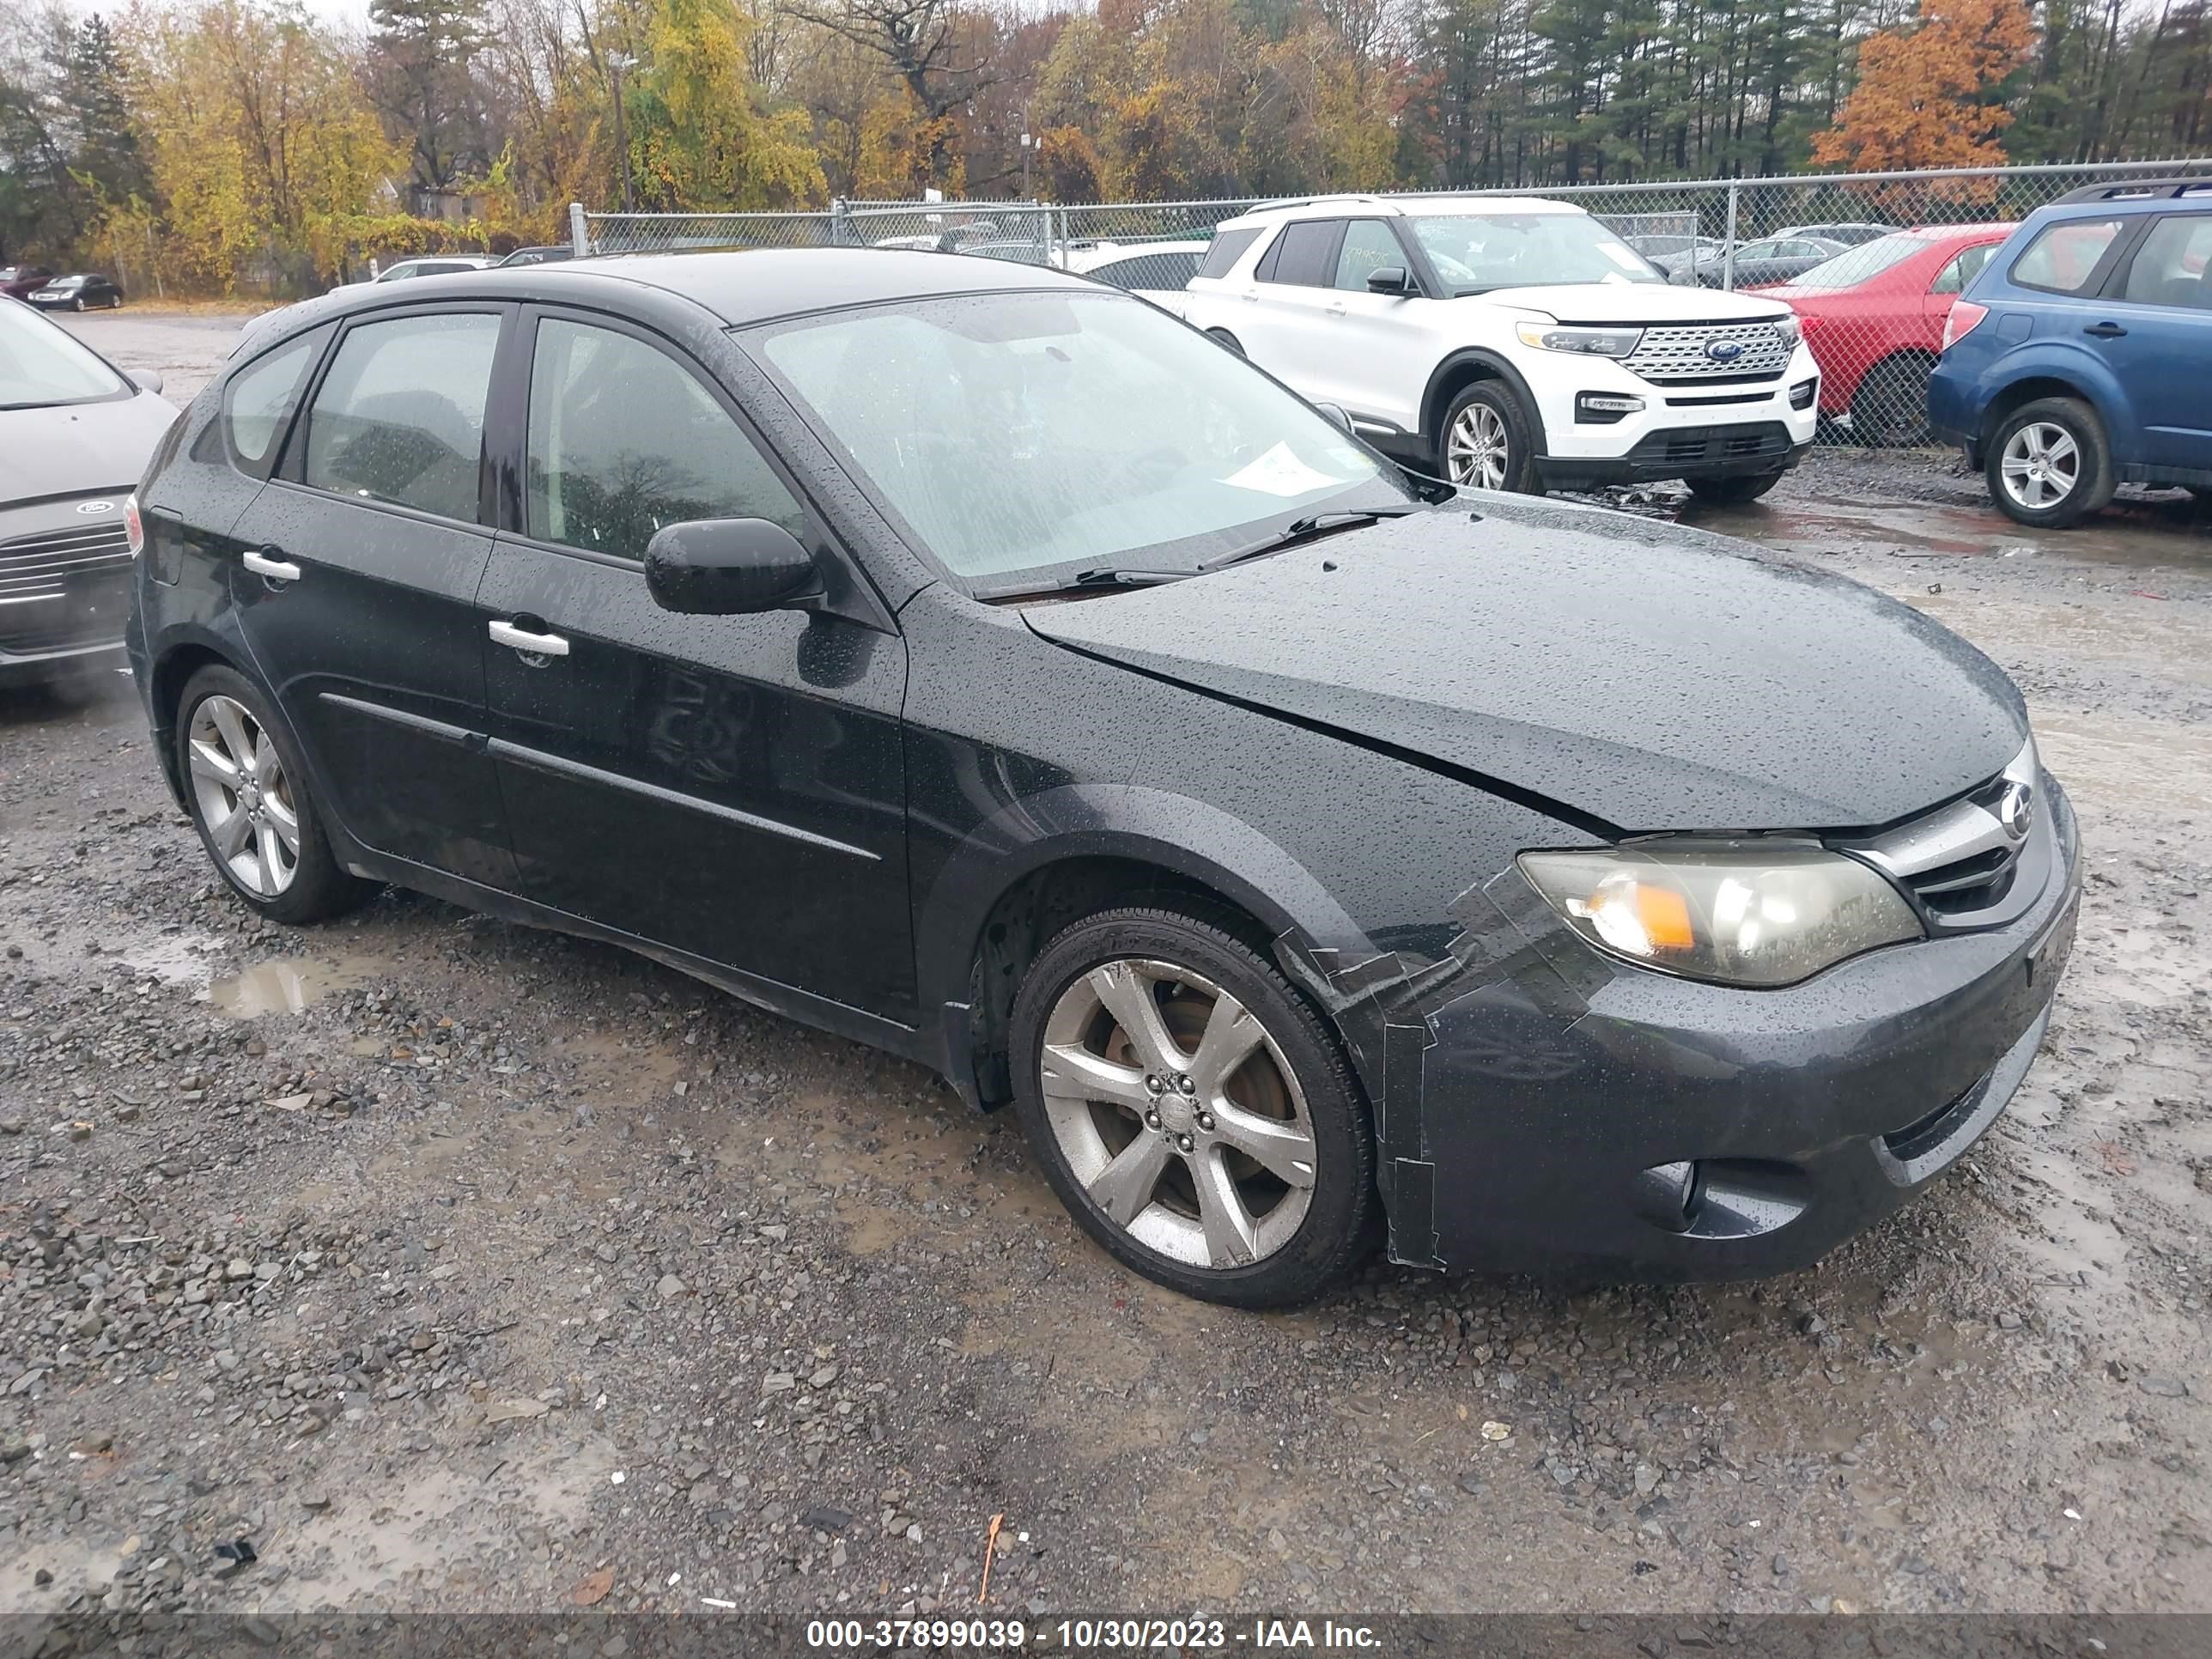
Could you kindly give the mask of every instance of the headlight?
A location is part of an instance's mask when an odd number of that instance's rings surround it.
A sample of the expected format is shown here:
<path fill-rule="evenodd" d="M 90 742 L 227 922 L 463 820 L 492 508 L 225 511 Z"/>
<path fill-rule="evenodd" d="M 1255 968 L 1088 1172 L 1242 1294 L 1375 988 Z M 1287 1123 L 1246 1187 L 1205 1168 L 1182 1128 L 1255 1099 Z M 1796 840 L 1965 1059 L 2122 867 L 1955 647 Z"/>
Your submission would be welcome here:
<path fill-rule="evenodd" d="M 1523 853 L 1519 866 L 1538 890 L 1591 945 L 1637 964 L 1686 977 L 1745 987 L 1773 988 L 1793 984 L 1843 960 L 1878 947 L 1924 937 L 1917 916 L 1894 887 L 1868 866 L 1806 842 L 1736 841 L 1669 847 L 1659 844 L 1590 851 Z"/>
<path fill-rule="evenodd" d="M 1775 319 L 1774 325 L 1784 349 L 1794 349 L 1802 336 L 1802 326 L 1800 319 L 1795 314 Z"/>
<path fill-rule="evenodd" d="M 1516 334 L 1522 343 L 1534 348 L 1617 358 L 1626 357 L 1635 350 L 1644 331 L 1639 328 L 1609 328 L 1575 326 L 1528 321 L 1516 324 Z"/>

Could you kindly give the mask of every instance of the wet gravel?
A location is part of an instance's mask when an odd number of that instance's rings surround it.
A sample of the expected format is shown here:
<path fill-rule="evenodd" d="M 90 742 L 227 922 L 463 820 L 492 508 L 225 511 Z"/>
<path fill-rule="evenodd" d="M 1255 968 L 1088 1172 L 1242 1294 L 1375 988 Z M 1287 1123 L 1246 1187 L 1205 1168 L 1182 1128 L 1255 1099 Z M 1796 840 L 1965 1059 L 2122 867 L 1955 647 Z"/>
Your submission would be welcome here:
<path fill-rule="evenodd" d="M 300 933 L 261 927 L 219 890 L 159 780 L 126 683 L 75 696 L 0 694 L 0 1610 L 696 1607 L 705 1597 L 788 1613 L 972 1607 L 994 1516 L 991 1605 L 1011 1613 L 1115 1609 L 2212 1610 L 2206 1235 L 2212 1225 L 2212 980 L 2203 942 L 2212 790 L 2212 535 L 2186 498 L 2142 496 L 2075 537 L 2030 536 L 1994 515 L 1942 458 L 1840 455 L 1814 462 L 1763 505 L 1699 520 L 1781 544 L 1917 603 L 1989 650 L 2028 690 L 2050 764 L 2074 793 L 2091 852 L 2081 940 L 2040 1063 L 1991 1136 L 1926 1199 L 1806 1274 L 1759 1285 L 1661 1290 L 1423 1276 L 1383 1267 L 1315 1310 L 1255 1318 L 1187 1303 L 1121 1273 L 1062 1217 L 1007 1121 L 975 1118 L 921 1071 L 759 1013 L 642 960 L 388 892 L 353 919 Z M 224 331 L 130 313 L 71 321 L 117 355 L 204 362 Z"/>

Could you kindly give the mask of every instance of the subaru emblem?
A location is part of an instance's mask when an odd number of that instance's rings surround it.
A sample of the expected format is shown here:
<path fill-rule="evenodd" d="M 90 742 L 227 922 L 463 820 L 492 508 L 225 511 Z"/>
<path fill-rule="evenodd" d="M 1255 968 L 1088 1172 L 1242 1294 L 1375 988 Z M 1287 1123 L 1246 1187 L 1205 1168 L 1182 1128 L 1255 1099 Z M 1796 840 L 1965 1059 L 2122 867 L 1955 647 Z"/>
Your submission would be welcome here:
<path fill-rule="evenodd" d="M 106 514 L 116 510 L 116 503 L 112 501 L 94 501 L 79 503 L 74 510 L 78 514 L 86 515 Z"/>
<path fill-rule="evenodd" d="M 1707 357 L 1715 363 L 1724 364 L 1733 362 L 1743 354 L 1745 347 L 1741 342 L 1715 337 L 1708 339 L 1705 346 L 1705 352 Z"/>

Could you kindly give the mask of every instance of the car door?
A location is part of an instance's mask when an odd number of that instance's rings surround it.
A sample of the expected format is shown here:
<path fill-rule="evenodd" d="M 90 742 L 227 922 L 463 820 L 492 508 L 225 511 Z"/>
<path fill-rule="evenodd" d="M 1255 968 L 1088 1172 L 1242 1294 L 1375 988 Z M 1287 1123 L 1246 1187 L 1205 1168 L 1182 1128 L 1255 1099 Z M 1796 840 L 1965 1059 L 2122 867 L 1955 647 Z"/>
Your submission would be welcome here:
<path fill-rule="evenodd" d="M 1320 332 L 1332 319 L 1324 313 L 1334 298 L 1333 280 L 1342 221 L 1311 220 L 1287 223 L 1256 264 L 1237 319 L 1231 325 L 1248 357 L 1310 398 L 1328 398 L 1317 374 L 1315 349 Z"/>
<path fill-rule="evenodd" d="M 646 328 L 550 307 L 528 313 L 512 368 L 524 443 L 510 464 L 521 482 L 487 576 L 486 678 L 493 743 L 525 890 L 541 902 L 690 956 L 895 1018 L 912 1018 L 913 974 L 906 875 L 902 724 L 906 652 L 898 635 L 822 611 L 782 611 L 727 617 L 677 615 L 657 607 L 641 562 L 657 528 L 688 520 L 756 516 L 783 525 L 826 562 L 845 557 L 732 401 L 698 364 Z"/>
<path fill-rule="evenodd" d="M 1320 322 L 1304 344 L 1311 384 L 1299 386 L 1310 397 L 1339 404 L 1355 418 L 1386 423 L 1403 434 L 1419 426 L 1419 404 L 1431 356 L 1419 349 L 1419 313 L 1432 303 L 1419 295 L 1372 292 L 1366 284 L 1370 271 L 1391 266 L 1411 274 L 1416 267 L 1390 221 L 1376 218 L 1344 221 L 1328 289 L 1319 296 Z"/>
<path fill-rule="evenodd" d="M 2212 212 L 2164 214 L 2153 221 L 2106 286 L 2106 296 L 2080 318 L 2081 338 L 2110 366 L 2136 414 L 2142 434 L 2142 459 L 2152 466 L 2212 471 L 2212 397 L 2206 393 L 2207 374 L 2212 368 Z"/>
<path fill-rule="evenodd" d="M 231 591 L 244 638 L 261 675 L 302 740 L 324 797 L 353 836 L 379 853 L 504 890 L 515 884 L 497 783 L 484 744 L 479 586 L 489 553 L 483 437 L 492 362 L 513 307 L 485 303 L 371 312 L 346 320 L 318 374 L 275 473 L 231 531 L 241 550 L 231 570 Z"/>

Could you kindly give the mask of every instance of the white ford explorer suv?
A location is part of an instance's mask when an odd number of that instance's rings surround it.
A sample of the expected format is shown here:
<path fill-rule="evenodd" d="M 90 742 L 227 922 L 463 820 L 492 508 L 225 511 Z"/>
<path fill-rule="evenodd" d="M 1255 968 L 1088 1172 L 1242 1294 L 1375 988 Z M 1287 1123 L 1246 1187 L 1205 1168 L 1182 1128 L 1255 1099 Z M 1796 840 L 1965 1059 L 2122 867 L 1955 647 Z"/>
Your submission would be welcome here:
<path fill-rule="evenodd" d="M 1177 306 L 1186 319 L 1316 402 L 1340 406 L 1364 437 L 1413 465 L 1465 484 L 1531 492 L 1679 477 L 1705 499 L 1745 502 L 1765 493 L 1810 445 L 1817 416 L 1818 370 L 1788 306 L 1759 295 L 1672 286 L 1649 262 L 1579 207 L 1535 198 L 1336 197 L 1273 204 L 1224 223 Z"/>

